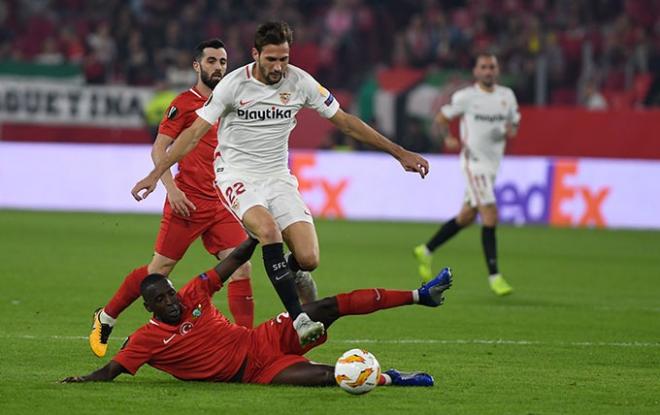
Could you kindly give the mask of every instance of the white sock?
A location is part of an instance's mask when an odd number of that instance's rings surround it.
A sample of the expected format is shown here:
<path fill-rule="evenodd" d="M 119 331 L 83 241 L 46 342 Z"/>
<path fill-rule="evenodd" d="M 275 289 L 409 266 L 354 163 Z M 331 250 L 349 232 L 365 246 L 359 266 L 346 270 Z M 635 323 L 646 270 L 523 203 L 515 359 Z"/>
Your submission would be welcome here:
<path fill-rule="evenodd" d="M 419 302 L 419 294 L 418 290 L 412 290 L 412 294 L 413 304 L 418 304 Z"/>
<path fill-rule="evenodd" d="M 496 274 L 489 275 L 488 279 L 492 282 L 495 278 L 499 277 L 501 275 L 498 273 Z"/>
<path fill-rule="evenodd" d="M 103 309 L 99 314 L 99 319 L 102 324 L 106 324 L 112 326 L 114 326 L 116 322 L 116 319 L 107 314 Z"/>

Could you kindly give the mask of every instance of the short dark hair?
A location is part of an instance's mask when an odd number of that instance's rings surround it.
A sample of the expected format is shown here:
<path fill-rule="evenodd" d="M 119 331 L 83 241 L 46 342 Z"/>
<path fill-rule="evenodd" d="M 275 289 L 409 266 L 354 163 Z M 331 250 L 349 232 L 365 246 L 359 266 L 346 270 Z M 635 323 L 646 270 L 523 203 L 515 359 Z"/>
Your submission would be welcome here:
<path fill-rule="evenodd" d="M 209 48 L 218 49 L 225 48 L 224 42 L 217 38 L 212 38 L 214 39 L 209 39 L 202 42 L 197 45 L 195 49 L 194 57 L 194 61 L 200 62 L 203 56 L 205 48 Z"/>
<path fill-rule="evenodd" d="M 288 42 L 290 46 L 293 40 L 292 35 L 292 31 L 287 23 L 282 21 L 278 22 L 270 21 L 259 26 L 256 32 L 254 46 L 258 52 L 261 52 L 264 46 L 271 44 L 278 45 Z"/>
<path fill-rule="evenodd" d="M 493 58 L 497 59 L 496 55 L 494 53 L 490 52 L 480 52 L 475 55 L 473 59 L 473 67 L 476 67 L 477 64 L 479 59 L 482 58 Z"/>
<path fill-rule="evenodd" d="M 162 280 L 167 278 L 166 276 L 161 274 L 155 273 L 151 274 L 150 274 L 141 281 L 140 286 L 140 292 L 143 297 L 144 297 L 145 292 L 151 287 Z"/>

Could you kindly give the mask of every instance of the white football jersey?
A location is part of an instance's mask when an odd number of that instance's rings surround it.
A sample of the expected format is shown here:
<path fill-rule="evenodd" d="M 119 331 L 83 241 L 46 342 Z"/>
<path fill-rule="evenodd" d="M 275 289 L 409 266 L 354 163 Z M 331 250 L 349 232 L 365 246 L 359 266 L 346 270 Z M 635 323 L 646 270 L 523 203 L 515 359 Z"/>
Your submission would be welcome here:
<path fill-rule="evenodd" d="M 198 116 L 212 124 L 222 117 L 221 126 L 218 131 L 218 153 L 215 163 L 216 173 L 228 171 L 260 176 L 288 173 L 288 142 L 290 133 L 296 125 L 295 115 L 303 107 L 314 108 L 322 117 L 331 118 L 339 110 L 339 104 L 332 94 L 324 88 L 307 72 L 292 65 L 288 65 L 288 70 L 279 83 L 268 85 L 256 80 L 252 74 L 254 62 L 231 72 L 218 83 L 205 105 L 197 111 Z"/>
<path fill-rule="evenodd" d="M 473 167 L 481 170 L 490 171 L 494 174 L 497 170 L 505 149 L 506 141 L 506 124 L 519 124 L 521 118 L 514 93 L 510 88 L 495 85 L 493 92 L 486 92 L 475 84 L 455 92 L 452 96 L 451 103 L 442 107 L 441 112 L 448 120 L 462 115 L 460 123 L 460 136 L 462 144 L 461 159 L 462 164 L 469 164 Z"/>

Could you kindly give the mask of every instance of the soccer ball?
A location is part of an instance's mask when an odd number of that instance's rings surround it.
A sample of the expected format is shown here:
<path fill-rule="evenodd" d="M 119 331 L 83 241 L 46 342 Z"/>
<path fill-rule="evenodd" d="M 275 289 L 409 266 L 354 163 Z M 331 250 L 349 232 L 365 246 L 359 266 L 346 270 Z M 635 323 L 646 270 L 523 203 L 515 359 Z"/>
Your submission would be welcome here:
<path fill-rule="evenodd" d="M 343 354 L 336 362 L 334 374 L 337 384 L 346 391 L 352 394 L 363 394 L 369 392 L 377 386 L 381 373 L 380 365 L 374 355 L 363 349 L 351 349 Z"/>

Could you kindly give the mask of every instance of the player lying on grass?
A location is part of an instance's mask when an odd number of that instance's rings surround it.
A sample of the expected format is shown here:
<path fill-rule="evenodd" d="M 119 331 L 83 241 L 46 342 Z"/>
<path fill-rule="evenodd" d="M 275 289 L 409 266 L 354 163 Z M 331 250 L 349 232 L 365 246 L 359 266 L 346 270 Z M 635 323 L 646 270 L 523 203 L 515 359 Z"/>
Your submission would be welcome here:
<path fill-rule="evenodd" d="M 158 274 L 150 274 L 141 282 L 141 291 L 146 309 L 153 313 L 153 318 L 129 337 L 122 348 L 107 365 L 85 376 L 67 377 L 61 382 L 111 381 L 122 373 L 135 374 L 140 367 L 146 363 L 179 379 L 266 384 L 284 384 L 306 386 L 335 385 L 334 366 L 312 363 L 302 355 L 326 341 L 326 335 L 303 347 L 287 313 L 282 314 L 251 329 L 230 323 L 213 305 L 211 298 L 238 267 L 250 258 L 257 244 L 256 240 L 249 238 L 213 269 L 192 279 L 178 293 L 166 277 Z M 412 304 L 436 307 L 442 304 L 444 291 L 451 286 L 451 272 L 446 267 L 439 275 L 418 289 L 411 291 L 388 290 L 379 288 L 358 290 L 305 304 L 303 308 L 314 321 L 321 321 L 327 328 L 341 316 L 371 313 L 380 310 Z M 379 383 L 407 386 L 431 386 L 434 378 L 424 373 L 402 373 L 396 370 L 384 372 Z"/>

